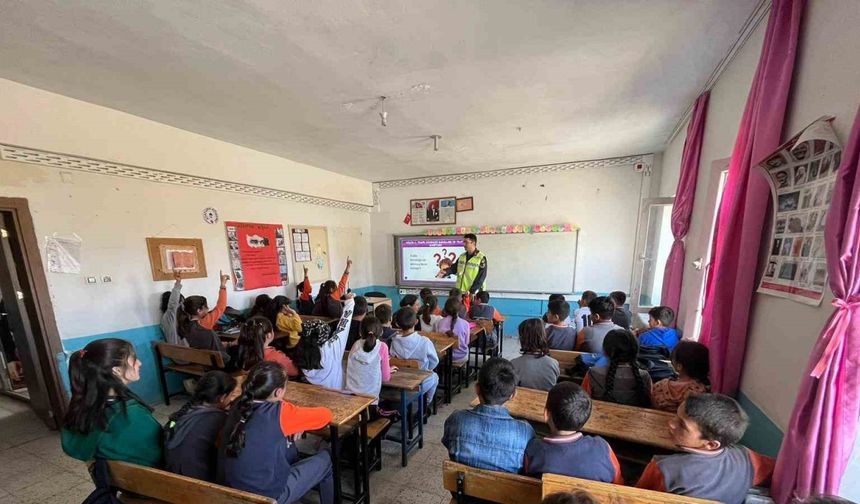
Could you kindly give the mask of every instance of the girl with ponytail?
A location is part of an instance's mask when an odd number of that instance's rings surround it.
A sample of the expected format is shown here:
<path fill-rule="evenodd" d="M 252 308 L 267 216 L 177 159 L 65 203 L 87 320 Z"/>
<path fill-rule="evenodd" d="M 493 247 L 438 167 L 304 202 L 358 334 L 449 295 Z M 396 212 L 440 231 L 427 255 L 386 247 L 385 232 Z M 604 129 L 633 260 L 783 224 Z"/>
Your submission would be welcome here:
<path fill-rule="evenodd" d="M 346 389 L 353 393 L 372 396 L 377 399 L 372 403 L 377 406 L 382 383 L 390 380 L 392 372 L 396 371 L 397 367 L 391 367 L 389 363 L 389 352 L 388 345 L 379 339 L 383 332 L 383 327 L 379 320 L 372 316 L 366 316 L 362 322 L 360 329 L 361 338 L 354 343 L 349 353 L 347 362 L 346 381 Z M 371 413 L 374 417 L 376 408 L 371 407 Z"/>
<path fill-rule="evenodd" d="M 238 370 L 247 371 L 257 364 L 263 361 L 275 362 L 281 365 L 289 376 L 298 377 L 301 373 L 291 358 L 279 350 L 271 346 L 275 335 L 271 322 L 266 318 L 257 316 L 248 319 L 241 327 L 238 343 L 236 366 Z"/>
<path fill-rule="evenodd" d="M 287 384 L 287 377 L 282 367 L 276 363 L 264 361 L 253 367 L 245 378 L 240 396 L 232 405 L 222 432 L 218 457 L 217 482 L 233 488 L 273 498 L 281 504 L 297 502 L 315 487 L 319 487 L 320 503 L 327 504 L 334 502 L 334 488 L 331 457 L 326 450 L 300 461 L 293 440 L 303 431 L 321 429 L 330 423 L 333 414 L 326 408 L 303 408 L 283 400 Z"/>
<path fill-rule="evenodd" d="M 171 416 L 165 426 L 165 455 L 166 469 L 177 474 L 206 481 L 214 482 L 217 457 L 216 441 L 226 419 L 227 398 L 236 386 L 236 379 L 224 372 L 216 370 L 207 372 L 197 381 L 191 400 Z"/>
<path fill-rule="evenodd" d="M 423 304 L 418 313 L 419 314 L 420 330 L 428 332 L 436 332 L 438 323 L 443 317 L 437 314 L 438 310 L 438 299 L 431 293 L 423 298 Z"/>
<path fill-rule="evenodd" d="M 468 359 L 470 338 L 470 328 L 468 322 L 460 315 L 463 307 L 459 296 L 452 296 L 447 299 L 444 309 L 445 317 L 437 323 L 437 332 L 446 333 L 449 337 L 457 339 L 459 343 L 457 347 L 454 347 L 452 357 L 455 363 L 460 363 L 464 362 Z"/>
<path fill-rule="evenodd" d="M 593 399 L 643 407 L 650 407 L 652 382 L 648 372 L 639 368 L 637 361 L 639 346 L 635 336 L 630 331 L 623 329 L 615 329 L 606 334 L 603 344 L 603 350 L 609 361 L 608 366 L 593 367 L 589 370 L 583 382 L 582 387 Z"/>
<path fill-rule="evenodd" d="M 108 338 L 92 341 L 82 349 L 73 353 L 69 361 L 69 376 L 72 395 L 61 433 L 61 444 L 65 453 L 74 458 L 85 461 L 97 459 L 118 460 L 153 467 L 161 465 L 162 458 L 161 439 L 161 427 L 152 414 L 152 409 L 128 388 L 129 384 L 140 379 L 140 362 L 131 343 L 121 339 Z"/>

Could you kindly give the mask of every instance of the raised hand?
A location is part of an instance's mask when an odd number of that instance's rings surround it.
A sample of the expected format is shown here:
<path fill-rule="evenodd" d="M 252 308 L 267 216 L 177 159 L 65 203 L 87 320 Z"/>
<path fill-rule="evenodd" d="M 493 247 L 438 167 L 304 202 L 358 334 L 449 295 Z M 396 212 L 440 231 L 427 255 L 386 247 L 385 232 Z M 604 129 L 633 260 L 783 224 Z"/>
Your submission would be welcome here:
<path fill-rule="evenodd" d="M 174 269 L 173 272 L 173 276 L 174 280 L 178 283 L 181 283 L 181 271 L 178 269 Z"/>
<path fill-rule="evenodd" d="M 224 274 L 223 271 L 219 270 L 220 282 L 221 288 L 225 288 L 229 279 L 230 279 L 230 275 L 228 274 Z"/>
<path fill-rule="evenodd" d="M 309 270 L 307 266 L 303 266 L 304 277 L 307 278 Z"/>

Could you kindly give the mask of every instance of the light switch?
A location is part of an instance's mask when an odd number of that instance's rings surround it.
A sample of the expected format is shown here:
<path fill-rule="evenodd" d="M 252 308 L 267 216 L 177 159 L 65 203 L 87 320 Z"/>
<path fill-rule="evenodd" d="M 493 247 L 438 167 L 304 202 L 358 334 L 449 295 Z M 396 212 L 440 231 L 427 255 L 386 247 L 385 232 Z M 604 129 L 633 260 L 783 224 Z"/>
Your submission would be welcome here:
<path fill-rule="evenodd" d="M 102 282 L 105 283 L 110 283 L 112 280 L 111 276 L 107 275 L 103 275 L 105 276 L 102 276 Z"/>
<path fill-rule="evenodd" d="M 95 277 L 88 277 L 86 278 L 87 284 L 96 284 L 97 282 L 97 278 Z"/>

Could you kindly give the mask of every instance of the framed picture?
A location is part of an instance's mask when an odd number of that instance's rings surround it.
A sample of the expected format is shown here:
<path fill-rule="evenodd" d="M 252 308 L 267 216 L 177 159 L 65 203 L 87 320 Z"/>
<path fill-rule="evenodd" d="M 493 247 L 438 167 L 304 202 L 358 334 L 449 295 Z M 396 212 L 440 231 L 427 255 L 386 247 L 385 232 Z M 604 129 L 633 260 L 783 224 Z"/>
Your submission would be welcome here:
<path fill-rule="evenodd" d="M 204 252 L 201 239 L 147 237 L 146 240 L 153 280 L 158 281 L 172 280 L 174 270 L 180 271 L 183 278 L 203 278 L 207 276 Z"/>
<path fill-rule="evenodd" d="M 473 206 L 473 197 L 465 197 L 463 198 L 457 198 L 456 203 L 456 211 L 461 212 L 472 211 L 474 207 Z"/>
<path fill-rule="evenodd" d="M 416 199 L 410 200 L 410 204 L 411 226 L 456 224 L 457 202 L 456 197 L 451 197 L 445 197 L 422 199 Z"/>

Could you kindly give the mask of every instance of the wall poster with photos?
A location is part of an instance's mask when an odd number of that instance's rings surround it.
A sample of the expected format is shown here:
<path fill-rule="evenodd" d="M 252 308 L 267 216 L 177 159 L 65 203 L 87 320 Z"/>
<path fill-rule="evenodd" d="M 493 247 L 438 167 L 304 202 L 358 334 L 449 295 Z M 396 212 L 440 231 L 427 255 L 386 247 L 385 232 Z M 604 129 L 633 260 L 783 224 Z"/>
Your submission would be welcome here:
<path fill-rule="evenodd" d="M 230 261 L 234 282 L 234 288 L 238 291 L 280 286 L 288 284 L 287 264 L 287 252 L 283 226 L 278 224 L 269 224 L 234 222 L 225 222 Z"/>
<path fill-rule="evenodd" d="M 457 198 L 453 197 L 448 197 L 417 199 L 410 200 L 410 213 L 412 226 L 449 224 L 456 224 L 456 216 L 457 212 L 456 205 Z"/>
<path fill-rule="evenodd" d="M 767 174 L 774 201 L 774 219 L 770 242 L 770 250 L 764 273 L 757 291 L 815 306 L 820 304 L 827 285 L 827 273 L 824 243 L 824 228 L 840 162 L 842 149 L 831 124 L 832 118 L 822 117 L 797 134 L 757 166 Z"/>

